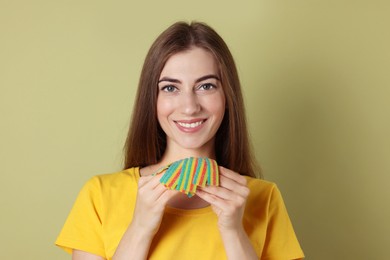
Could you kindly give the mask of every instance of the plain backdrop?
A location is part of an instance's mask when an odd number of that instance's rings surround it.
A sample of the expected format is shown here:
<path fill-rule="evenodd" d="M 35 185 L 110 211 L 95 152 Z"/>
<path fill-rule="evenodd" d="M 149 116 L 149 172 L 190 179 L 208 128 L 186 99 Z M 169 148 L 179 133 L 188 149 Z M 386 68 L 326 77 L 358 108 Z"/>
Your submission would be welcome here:
<path fill-rule="evenodd" d="M 1 255 L 3 259 L 70 259 L 69 255 L 54 246 L 54 242 L 81 187 L 93 175 L 118 171 L 122 166 L 122 151 L 143 59 L 156 36 L 175 21 L 203 21 L 215 28 L 227 42 L 236 60 L 242 82 L 251 134 L 256 154 L 263 168 L 265 179 L 276 182 L 281 190 L 298 237 L 308 259 L 320 260 L 331 259 L 370 259 L 381 260 L 390 259 L 390 191 L 389 187 L 390 177 L 390 5 L 388 1 L 311 1 L 307 0 L 281 1 L 254 0 L 250 1 L 104 1 L 0 0 L 0 220 L 0 235 Z"/>

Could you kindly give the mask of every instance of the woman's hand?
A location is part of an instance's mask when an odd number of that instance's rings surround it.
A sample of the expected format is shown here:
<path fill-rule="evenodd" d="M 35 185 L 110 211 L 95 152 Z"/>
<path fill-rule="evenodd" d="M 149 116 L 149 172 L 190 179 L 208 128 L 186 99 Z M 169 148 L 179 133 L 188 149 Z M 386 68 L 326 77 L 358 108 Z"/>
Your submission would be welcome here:
<path fill-rule="evenodd" d="M 151 175 L 143 177 L 140 177 L 138 184 L 138 189 L 132 224 L 138 227 L 138 230 L 154 236 L 158 230 L 162 219 L 165 207 L 167 203 L 177 192 L 177 191 L 167 189 L 165 186 L 160 183 L 159 179 L 163 176 L 161 174 L 155 176 Z"/>
<path fill-rule="evenodd" d="M 228 260 L 259 259 L 250 240 L 245 231 L 242 223 L 245 206 L 249 192 L 250 192 L 245 177 L 228 169 L 219 166 L 220 172 L 220 186 L 207 186 L 202 188 L 197 191 L 197 195 L 204 200 L 211 204 L 211 207 L 218 217 L 218 225 Z"/>
<path fill-rule="evenodd" d="M 225 231 L 238 230 L 242 228 L 242 220 L 246 201 L 249 194 L 249 190 L 247 186 L 247 182 L 244 176 L 238 174 L 230 170 L 220 166 L 219 168 L 220 176 L 220 186 L 208 186 L 200 188 L 197 192 L 197 195 L 204 200 L 211 204 L 211 207 L 218 217 L 218 224 L 220 231 Z"/>
<path fill-rule="evenodd" d="M 150 176 L 140 177 L 138 184 L 137 198 L 132 221 L 121 240 L 113 257 L 114 260 L 141 259 L 146 259 L 148 254 L 151 243 L 154 236 L 157 232 L 161 223 L 163 216 L 165 207 L 167 203 L 178 191 L 169 190 L 159 182 L 162 175 Z"/>

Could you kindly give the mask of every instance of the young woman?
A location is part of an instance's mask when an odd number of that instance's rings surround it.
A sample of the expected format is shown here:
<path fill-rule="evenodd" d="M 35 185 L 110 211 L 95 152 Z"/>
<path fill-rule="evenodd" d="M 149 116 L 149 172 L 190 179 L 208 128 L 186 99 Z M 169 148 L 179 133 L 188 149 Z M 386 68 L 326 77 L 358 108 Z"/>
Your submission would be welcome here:
<path fill-rule="evenodd" d="M 74 260 L 129 259 L 267 259 L 282 260 L 303 258 L 303 254 L 295 235 L 280 193 L 274 184 L 255 178 L 257 174 L 248 139 L 242 94 L 235 63 L 229 50 L 222 38 L 210 27 L 201 23 L 186 23 L 180 22 L 172 25 L 158 37 L 149 50 L 142 71 L 130 129 L 126 144 L 125 170 L 118 173 L 96 176 L 83 187 L 67 220 L 55 244 L 72 253 Z M 188 157 L 210 157 L 218 162 L 220 173 L 220 185 L 201 188 L 191 198 L 177 191 L 168 189 L 160 182 L 161 174 L 154 175 L 160 168 L 173 162 Z"/>

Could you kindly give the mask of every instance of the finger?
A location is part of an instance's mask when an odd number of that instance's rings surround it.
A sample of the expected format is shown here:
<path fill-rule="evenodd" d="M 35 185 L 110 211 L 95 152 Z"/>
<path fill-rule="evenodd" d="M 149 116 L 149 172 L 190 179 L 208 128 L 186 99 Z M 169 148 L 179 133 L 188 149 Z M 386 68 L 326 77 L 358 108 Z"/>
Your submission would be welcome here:
<path fill-rule="evenodd" d="M 216 199 L 215 195 L 212 194 L 205 191 L 201 189 L 199 189 L 196 191 L 196 195 L 199 197 L 212 205 L 213 205 L 213 204 Z"/>
<path fill-rule="evenodd" d="M 227 207 L 230 203 L 228 200 L 224 200 L 216 196 L 215 195 L 202 190 L 198 190 L 197 193 L 198 196 L 202 199 L 207 202 L 211 205 L 219 209 L 223 209 Z"/>
<path fill-rule="evenodd" d="M 231 170 L 221 166 L 219 166 L 220 171 L 220 175 L 222 175 L 235 181 L 241 184 L 246 186 L 247 185 L 247 181 L 245 177 L 244 176 L 237 173 Z"/>
<path fill-rule="evenodd" d="M 139 182 L 140 188 L 139 186 L 138 191 L 139 195 L 143 196 L 145 201 L 151 201 L 149 202 L 157 201 L 159 198 L 167 189 L 164 185 L 160 183 L 160 177 L 154 176 L 146 176 L 140 178 Z"/>
<path fill-rule="evenodd" d="M 166 188 L 163 186 L 165 189 L 162 193 L 158 199 L 158 201 L 164 204 L 165 206 L 169 200 L 176 195 L 179 191 L 175 190 L 171 190 Z"/>
<path fill-rule="evenodd" d="M 139 197 L 140 195 L 143 199 L 142 200 L 146 203 L 153 205 L 153 204 L 156 205 L 161 204 L 166 205 L 166 204 L 172 197 L 176 195 L 179 191 L 173 190 L 168 189 L 168 188 L 161 184 L 158 184 L 158 186 L 151 190 L 143 190 L 143 192 L 138 194 Z"/>
<path fill-rule="evenodd" d="M 222 187 L 212 186 L 207 186 L 203 187 L 198 187 L 198 190 L 196 191 L 202 191 L 225 200 L 234 200 L 237 195 L 233 192 L 227 189 Z"/>
<path fill-rule="evenodd" d="M 246 200 L 244 198 L 234 201 L 225 200 L 206 192 L 202 190 L 202 191 L 196 193 L 202 199 L 210 204 L 219 217 L 220 214 L 227 216 L 233 217 L 236 216 L 236 217 L 241 215 L 240 220 L 241 218 L 242 220 L 242 215 L 243 210 L 245 207 L 245 202 Z"/>
<path fill-rule="evenodd" d="M 157 187 L 158 183 L 159 185 L 160 183 L 161 176 L 155 176 L 150 175 L 146 176 L 140 177 L 139 182 L 139 188 L 145 188 L 152 189 L 156 187 Z"/>
<path fill-rule="evenodd" d="M 141 176 L 138 181 L 138 188 L 140 188 L 147 184 L 153 177 L 154 176 L 148 175 L 146 176 Z"/>
<path fill-rule="evenodd" d="M 223 187 L 212 186 L 208 186 L 206 187 L 202 187 L 200 190 L 213 195 L 214 196 L 224 200 L 229 201 L 233 203 L 241 203 L 239 204 L 245 203 L 245 202 L 249 193 L 249 189 L 248 191 L 244 190 L 249 188 L 242 186 L 236 190 L 234 191 L 227 189 Z"/>
<path fill-rule="evenodd" d="M 249 190 L 247 186 L 237 182 L 233 180 L 222 175 L 220 175 L 220 186 L 240 195 L 240 196 L 244 197 L 248 196 L 249 192 Z"/>
<path fill-rule="evenodd" d="M 150 201 L 158 201 L 163 194 L 167 191 L 167 189 L 164 185 L 160 184 L 157 184 L 157 186 L 150 190 L 148 190 L 146 195 Z"/>

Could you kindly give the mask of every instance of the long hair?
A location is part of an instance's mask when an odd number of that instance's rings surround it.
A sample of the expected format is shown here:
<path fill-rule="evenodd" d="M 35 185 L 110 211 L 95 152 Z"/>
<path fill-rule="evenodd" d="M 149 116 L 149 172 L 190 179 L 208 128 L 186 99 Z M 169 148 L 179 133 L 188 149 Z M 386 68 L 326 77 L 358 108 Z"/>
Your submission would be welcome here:
<path fill-rule="evenodd" d="M 239 78 L 234 60 L 225 42 L 213 29 L 204 23 L 194 22 L 189 24 L 184 22 L 177 22 L 164 31 L 153 43 L 145 59 L 140 78 L 130 126 L 125 146 L 125 160 L 124 165 L 125 169 L 138 166 L 142 167 L 159 162 L 166 150 L 166 135 L 158 123 L 157 112 L 158 81 L 162 70 L 168 59 L 175 54 L 189 49 L 193 47 L 198 47 L 210 52 L 216 59 L 226 100 L 226 110 L 221 125 L 217 131 L 215 140 L 216 158 L 218 164 L 244 175 L 255 177 L 260 177 L 261 173 L 254 158 L 249 140 L 244 105 Z"/>

